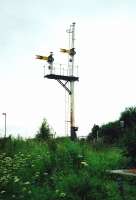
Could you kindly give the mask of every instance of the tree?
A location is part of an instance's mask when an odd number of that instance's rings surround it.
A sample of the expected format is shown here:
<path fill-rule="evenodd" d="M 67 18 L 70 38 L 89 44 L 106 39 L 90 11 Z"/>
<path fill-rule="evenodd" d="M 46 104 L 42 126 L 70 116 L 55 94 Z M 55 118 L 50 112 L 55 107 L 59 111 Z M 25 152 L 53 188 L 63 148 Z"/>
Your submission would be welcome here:
<path fill-rule="evenodd" d="M 130 108 L 126 108 L 124 112 L 122 112 L 120 117 L 120 121 L 124 121 L 125 128 L 132 128 L 136 127 L 136 107 L 128 107 Z"/>
<path fill-rule="evenodd" d="M 99 131 L 100 127 L 98 125 L 94 124 L 94 126 L 93 126 L 91 131 L 88 135 L 87 137 L 87 141 L 92 141 L 97 140 L 98 142 Z"/>
<path fill-rule="evenodd" d="M 129 163 L 132 167 L 136 167 L 136 129 L 131 129 L 133 130 L 128 130 L 128 132 L 125 136 L 123 141 L 125 149 L 124 151 L 125 155 L 129 158 Z"/>
<path fill-rule="evenodd" d="M 47 140 L 52 137 L 51 136 L 51 134 L 52 136 L 51 131 L 48 124 L 47 120 L 44 118 L 40 128 L 39 129 L 38 134 L 37 132 L 36 137 L 38 139 Z"/>
<path fill-rule="evenodd" d="M 111 144 L 116 142 L 120 137 L 122 133 L 120 127 L 120 122 L 118 121 L 113 121 L 115 122 L 110 122 L 106 124 L 101 126 L 100 129 L 99 133 L 101 137 L 105 138 L 104 139 L 104 142 L 107 143 Z"/>
<path fill-rule="evenodd" d="M 92 129 L 92 134 L 93 138 L 97 138 L 98 136 L 99 126 L 95 124 L 94 125 Z"/>

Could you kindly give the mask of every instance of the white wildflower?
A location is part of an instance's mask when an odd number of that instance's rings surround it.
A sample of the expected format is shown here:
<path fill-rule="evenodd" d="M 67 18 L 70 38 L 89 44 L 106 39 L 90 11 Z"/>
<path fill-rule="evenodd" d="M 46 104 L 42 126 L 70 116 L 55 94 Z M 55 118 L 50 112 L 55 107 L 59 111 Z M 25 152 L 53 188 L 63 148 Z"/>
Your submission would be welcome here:
<path fill-rule="evenodd" d="M 88 166 L 87 162 L 83 161 L 80 163 L 84 166 Z"/>

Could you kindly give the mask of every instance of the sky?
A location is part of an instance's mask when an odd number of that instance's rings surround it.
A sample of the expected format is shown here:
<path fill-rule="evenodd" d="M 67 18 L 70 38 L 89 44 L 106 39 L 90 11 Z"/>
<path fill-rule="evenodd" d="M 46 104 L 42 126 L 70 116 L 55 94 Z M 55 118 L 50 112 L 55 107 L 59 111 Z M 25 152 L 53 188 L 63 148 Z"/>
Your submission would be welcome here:
<path fill-rule="evenodd" d="M 73 22 L 76 22 L 75 33 L 76 38 L 75 43 L 76 50 L 75 63 L 79 68 L 79 82 L 75 84 L 76 99 L 75 97 L 76 116 L 76 123 L 79 128 L 78 136 L 88 135 L 94 123 L 101 125 L 110 121 L 117 120 L 126 107 L 135 106 L 136 102 L 136 95 L 135 90 L 136 80 L 135 76 L 136 58 L 136 1 L 132 0 L 71 0 L 67 1 L 63 0 L 56 0 L 52 1 L 44 0 L 0 0 L 0 53 L 1 51 L 0 61 L 0 136 L 4 135 L 4 119 L 3 112 L 7 112 L 7 135 L 11 134 L 15 136 L 20 135 L 23 137 L 33 137 L 37 132 L 43 119 L 46 118 L 49 124 L 54 130 L 58 136 L 65 136 L 65 90 L 54 80 L 50 80 L 43 78 L 43 67 L 47 63 L 35 59 L 35 54 L 48 55 L 50 51 L 54 52 L 55 63 L 67 64 L 67 57 L 59 52 L 59 48 L 68 48 L 68 35 L 66 31 Z"/>

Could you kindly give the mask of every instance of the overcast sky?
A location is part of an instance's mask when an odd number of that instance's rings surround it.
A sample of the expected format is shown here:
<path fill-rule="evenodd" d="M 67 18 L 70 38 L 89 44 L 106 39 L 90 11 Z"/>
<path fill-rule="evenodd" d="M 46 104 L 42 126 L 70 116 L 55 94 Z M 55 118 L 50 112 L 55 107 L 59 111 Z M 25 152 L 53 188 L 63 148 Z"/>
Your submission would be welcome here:
<path fill-rule="evenodd" d="M 79 74 L 80 80 L 76 87 L 76 121 L 79 128 L 79 135 L 87 135 L 91 129 L 94 123 L 100 125 L 104 123 L 118 119 L 121 113 L 126 107 L 135 106 L 136 100 L 136 94 L 135 90 L 136 80 L 136 55 L 136 0 L 86 0 L 82 1 L 78 0 L 56 0 L 52 1 L 44 0 L 0 0 L 0 50 L 1 54 L 0 59 L 0 113 L 7 113 L 7 133 L 15 135 L 19 134 L 25 137 L 29 137 L 34 135 L 38 129 L 44 117 L 48 120 L 49 123 L 57 133 L 57 135 L 65 135 L 64 129 L 65 113 L 65 90 L 54 80 L 43 79 L 43 66 L 45 63 L 35 59 L 35 54 L 47 55 L 50 51 L 54 52 L 55 63 L 67 63 L 67 58 L 59 53 L 59 48 L 63 48 L 68 47 L 68 37 L 66 30 L 72 22 L 76 22 L 76 39 L 75 43 L 77 53 L 75 57 L 76 63 L 79 67 Z M 4 116 L 0 114 L 0 135 L 4 134 Z"/>

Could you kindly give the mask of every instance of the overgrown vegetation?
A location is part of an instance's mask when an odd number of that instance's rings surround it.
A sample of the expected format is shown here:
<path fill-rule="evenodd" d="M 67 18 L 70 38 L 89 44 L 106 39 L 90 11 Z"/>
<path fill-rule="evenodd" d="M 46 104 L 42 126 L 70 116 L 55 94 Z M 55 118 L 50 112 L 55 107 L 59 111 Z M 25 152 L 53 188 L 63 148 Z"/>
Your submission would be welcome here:
<path fill-rule="evenodd" d="M 136 166 L 136 109 L 134 108 L 125 110 L 117 121 L 106 124 L 100 127 L 96 124 L 93 128 L 92 131 L 89 135 L 87 141 L 72 141 L 67 138 L 59 138 L 53 139 L 51 131 L 46 119 L 43 121 L 39 130 L 35 138 L 24 140 L 20 138 L 16 139 L 9 137 L 0 140 L 0 200 L 49 200 L 57 200 L 61 199 L 66 200 L 120 200 L 124 199 L 135 200 L 136 194 L 135 185 L 136 187 L 136 180 L 132 178 L 124 178 L 123 183 L 123 187 L 120 183 L 120 179 L 117 184 L 117 177 L 112 176 L 107 172 L 110 170 Z"/>
<path fill-rule="evenodd" d="M 120 200 L 122 199 L 115 179 L 111 178 L 107 171 L 108 170 L 121 168 L 125 166 L 126 160 L 122 155 L 121 149 L 113 148 L 93 149 L 87 143 L 73 142 L 66 138 L 62 139 L 52 139 L 47 142 L 33 140 L 9 139 L 5 145 L 1 150 L 0 157 L 0 200 L 7 200 L 18 199 L 27 200 L 44 200 L 42 199 L 51 200 L 49 199 L 56 200 L 60 199 L 71 200 L 102 200 L 100 199 L 109 200 Z M 125 195 L 130 200 L 134 200 L 136 193 L 134 189 L 135 185 L 131 184 L 131 186 L 127 180 L 124 180 Z M 12 149 L 12 151 L 8 151 L 8 147 Z M 133 191 L 130 194 L 129 191 Z"/>

